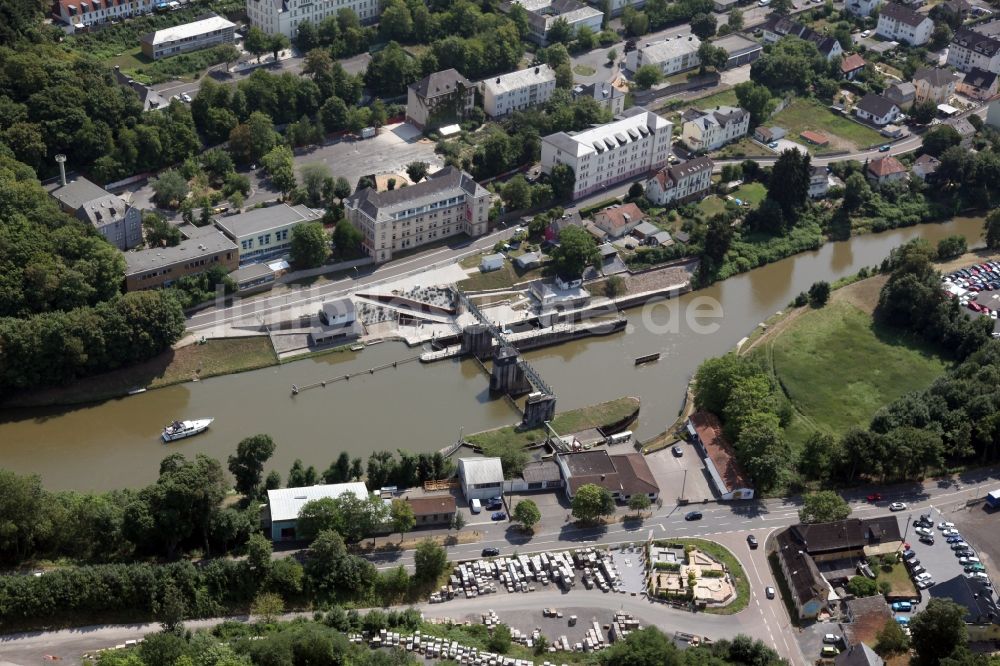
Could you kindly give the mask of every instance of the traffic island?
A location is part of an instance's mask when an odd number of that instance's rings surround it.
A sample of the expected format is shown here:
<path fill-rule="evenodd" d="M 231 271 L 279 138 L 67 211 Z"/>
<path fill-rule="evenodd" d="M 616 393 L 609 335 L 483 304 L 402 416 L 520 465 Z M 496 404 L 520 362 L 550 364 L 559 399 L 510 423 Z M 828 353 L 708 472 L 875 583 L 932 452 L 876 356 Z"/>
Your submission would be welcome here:
<path fill-rule="evenodd" d="M 687 538 L 652 541 L 648 547 L 648 578 L 647 591 L 650 598 L 688 606 L 714 614 L 734 614 L 747 607 L 749 600 L 749 584 L 745 571 L 733 553 L 720 544 L 702 539 Z"/>

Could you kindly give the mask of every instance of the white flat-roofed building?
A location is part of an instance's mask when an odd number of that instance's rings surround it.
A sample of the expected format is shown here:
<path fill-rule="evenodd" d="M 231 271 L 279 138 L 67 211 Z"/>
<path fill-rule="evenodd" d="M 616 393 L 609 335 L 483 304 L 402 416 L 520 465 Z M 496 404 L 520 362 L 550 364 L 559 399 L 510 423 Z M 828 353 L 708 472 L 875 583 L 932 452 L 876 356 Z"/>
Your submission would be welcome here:
<path fill-rule="evenodd" d="M 351 493 L 361 500 L 365 500 L 370 496 L 364 482 L 350 482 L 346 483 L 319 485 L 303 487 L 276 489 L 268 490 L 268 509 L 272 541 L 284 541 L 297 539 L 296 530 L 298 517 L 303 506 L 311 501 L 327 498 L 337 498 L 347 493 Z"/>
<path fill-rule="evenodd" d="M 251 24 L 270 34 L 280 33 L 292 40 L 297 34 L 299 25 L 307 21 L 315 26 L 328 16 L 334 16 L 342 9 L 350 9 L 356 14 L 362 23 L 371 23 L 378 20 L 380 13 L 380 0 L 246 0 L 246 13 Z"/>
<path fill-rule="evenodd" d="M 501 117 L 520 110 L 544 103 L 549 100 L 556 87 L 556 79 L 554 71 L 548 64 L 536 66 L 483 80 L 479 84 L 483 97 L 483 107 L 486 114 L 491 117 Z"/>
<path fill-rule="evenodd" d="M 164 0 L 59 0 L 52 6 L 52 17 L 69 26 L 73 31 L 109 22 L 113 20 L 120 20 L 150 13 L 158 5 Z"/>
<path fill-rule="evenodd" d="M 641 107 L 632 107 L 612 122 L 572 134 L 560 132 L 542 138 L 541 155 L 542 172 L 549 174 L 557 164 L 567 164 L 575 174 L 573 198 L 578 198 L 633 177 L 647 174 L 667 164 L 669 160 L 673 123 Z"/>
<path fill-rule="evenodd" d="M 665 76 L 699 67 L 700 61 L 697 53 L 702 41 L 694 35 L 681 36 L 643 44 L 628 53 L 626 57 L 626 69 L 634 73 L 643 65 L 652 65 L 658 67 Z"/>
<path fill-rule="evenodd" d="M 174 55 L 203 49 L 226 43 L 233 44 L 235 24 L 219 16 L 211 14 L 192 22 L 167 28 L 143 35 L 140 39 L 143 54 L 155 60 Z"/>
<path fill-rule="evenodd" d="M 493 196 L 464 171 L 449 166 L 432 174 L 418 184 L 383 192 L 366 188 L 345 199 L 345 216 L 364 236 L 363 245 L 365 252 L 377 262 L 389 261 L 395 252 L 414 248 L 439 239 L 464 233 L 472 237 L 482 235 L 487 231 L 489 210 Z"/>
<path fill-rule="evenodd" d="M 237 215 L 215 218 L 215 226 L 240 246 L 240 264 L 253 263 L 285 254 L 290 250 L 292 228 L 302 223 L 321 221 L 322 211 L 311 209 L 303 205 L 293 206 L 283 203 L 275 206 L 250 210 Z"/>
<path fill-rule="evenodd" d="M 600 32 L 603 21 L 603 12 L 575 0 L 505 0 L 501 5 L 501 10 L 507 13 L 514 4 L 520 4 L 528 13 L 529 39 L 543 46 L 548 44 L 547 37 L 549 31 L 557 20 L 561 19 L 567 22 L 572 29 L 574 35 L 582 27 L 586 26 L 596 34 Z"/>

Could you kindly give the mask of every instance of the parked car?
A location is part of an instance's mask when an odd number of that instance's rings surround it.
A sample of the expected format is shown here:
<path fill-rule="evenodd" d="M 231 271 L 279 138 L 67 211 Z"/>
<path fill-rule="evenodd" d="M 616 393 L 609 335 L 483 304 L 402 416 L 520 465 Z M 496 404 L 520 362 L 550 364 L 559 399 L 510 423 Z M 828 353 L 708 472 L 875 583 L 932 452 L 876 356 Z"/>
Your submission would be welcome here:
<path fill-rule="evenodd" d="M 891 146 L 888 144 L 884 144 L 879 147 L 879 152 L 887 152 L 889 151 Z"/>
<path fill-rule="evenodd" d="M 968 578 L 973 579 L 984 580 L 988 580 L 988 575 L 984 572 L 978 571 L 967 574 Z"/>
<path fill-rule="evenodd" d="M 934 533 L 928 528 L 918 527 L 913 530 L 919 535 L 929 536 Z"/>
<path fill-rule="evenodd" d="M 822 647 L 820 655 L 823 657 L 837 657 L 841 652 L 835 647 L 830 645 L 826 645 Z M 761 0 L 762 2 L 765 0 Z"/>
<path fill-rule="evenodd" d="M 471 513 L 476 514 L 480 513 L 482 509 L 481 503 L 479 499 L 471 499 L 470 502 L 470 509 Z"/>
<path fill-rule="evenodd" d="M 959 559 L 959 563 L 963 565 L 967 565 L 971 564 L 980 563 L 981 562 L 979 558 L 975 556 L 970 556 L 968 557 L 963 557 Z"/>
<path fill-rule="evenodd" d="M 692 511 L 687 513 L 683 518 L 687 521 L 691 521 L 702 520 L 703 516 L 702 512 L 698 511 Z"/>
<path fill-rule="evenodd" d="M 503 503 L 501 497 L 495 497 L 487 500 L 486 507 L 489 511 L 498 510 L 503 508 Z"/>
<path fill-rule="evenodd" d="M 934 537 L 931 535 L 923 535 L 919 537 L 919 541 L 927 545 L 934 545 L 935 541 Z"/>
<path fill-rule="evenodd" d="M 900 502 L 894 502 L 889 505 L 890 511 L 903 511 L 907 509 L 907 504 Z"/>
<path fill-rule="evenodd" d="M 868 495 L 866 500 L 870 503 L 874 503 L 879 501 L 882 499 L 882 495 L 876 492 Z"/>
<path fill-rule="evenodd" d="M 823 643 L 830 644 L 838 644 L 841 640 L 841 636 L 834 634 L 829 633 L 824 635 L 823 639 Z"/>
<path fill-rule="evenodd" d="M 481 557 L 492 557 L 499 556 L 500 552 L 499 548 L 491 547 L 487 547 L 482 550 Z"/>
<path fill-rule="evenodd" d="M 755 536 L 751 534 L 747 536 L 747 543 L 751 549 L 756 549 L 759 545 L 757 540 Z"/>
<path fill-rule="evenodd" d="M 863 38 L 867 38 L 871 33 L 871 31 L 869 30 L 864 30 L 861 34 L 860 36 Z"/>
<path fill-rule="evenodd" d="M 944 530 L 943 529 L 942 534 L 946 536 L 957 536 L 960 534 L 959 531 L 953 528 L 948 528 Z"/>
<path fill-rule="evenodd" d="M 899 615 L 895 617 L 895 621 L 901 625 L 905 625 L 909 624 L 910 620 L 909 616 Z"/>
<path fill-rule="evenodd" d="M 915 565 L 910 569 L 910 573 L 915 579 L 919 579 L 920 576 L 926 573 L 926 571 L 924 567 L 920 565 Z"/>
<path fill-rule="evenodd" d="M 906 562 L 907 566 L 911 567 L 912 568 L 917 566 L 920 565 L 920 560 L 915 558 Z"/>
<path fill-rule="evenodd" d="M 671 448 L 672 452 L 675 457 L 682 457 L 683 455 L 683 449 L 680 445 L 676 445 Z"/>
<path fill-rule="evenodd" d="M 955 551 L 965 549 L 968 545 L 963 541 L 959 541 L 951 544 L 951 549 Z"/>
<path fill-rule="evenodd" d="M 507 515 L 504 511 L 494 512 L 491 516 L 492 521 L 501 521 L 507 519 Z"/>
<path fill-rule="evenodd" d="M 916 554 L 914 551 L 906 549 L 908 550 L 904 550 L 903 555 L 904 560 L 908 561 L 916 558 Z"/>
<path fill-rule="evenodd" d="M 891 609 L 894 611 L 909 612 L 912 610 L 912 606 L 911 602 L 907 601 L 898 601 L 891 604 Z"/>
<path fill-rule="evenodd" d="M 926 580 L 931 578 L 931 574 L 925 571 L 924 572 L 917 574 L 914 578 L 915 580 L 919 582 L 919 581 Z"/>
<path fill-rule="evenodd" d="M 971 564 L 963 568 L 966 573 L 981 572 L 985 572 L 985 566 L 981 564 Z"/>
<path fill-rule="evenodd" d="M 963 540 L 961 536 L 954 535 L 946 537 L 946 542 L 950 544 L 959 542 Z"/>
<path fill-rule="evenodd" d="M 768 585 L 765 589 L 765 594 L 767 599 L 774 599 L 776 594 L 774 588 Z"/>
<path fill-rule="evenodd" d="M 935 581 L 932 579 L 925 579 L 916 583 L 916 587 L 921 590 L 926 589 L 934 585 Z"/>
<path fill-rule="evenodd" d="M 189 94 L 185 92 L 180 95 L 181 100 L 186 103 L 190 103 L 192 102 L 192 98 Z"/>

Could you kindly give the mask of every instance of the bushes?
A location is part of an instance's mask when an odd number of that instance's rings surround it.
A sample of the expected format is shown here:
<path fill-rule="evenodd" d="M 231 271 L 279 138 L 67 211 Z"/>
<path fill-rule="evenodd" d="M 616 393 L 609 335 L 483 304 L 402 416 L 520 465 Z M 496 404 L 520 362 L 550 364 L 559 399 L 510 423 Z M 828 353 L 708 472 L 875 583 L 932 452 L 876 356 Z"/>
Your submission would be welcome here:
<path fill-rule="evenodd" d="M 678 572 L 680 569 L 680 563 L 658 561 L 654 563 L 654 569 L 658 571 Z"/>

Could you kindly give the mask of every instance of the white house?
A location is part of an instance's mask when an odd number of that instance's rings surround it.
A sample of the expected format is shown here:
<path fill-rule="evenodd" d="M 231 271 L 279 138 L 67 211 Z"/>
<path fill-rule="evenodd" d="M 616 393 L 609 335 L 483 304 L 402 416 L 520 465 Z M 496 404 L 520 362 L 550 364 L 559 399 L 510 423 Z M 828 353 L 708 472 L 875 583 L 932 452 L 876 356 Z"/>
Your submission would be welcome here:
<path fill-rule="evenodd" d="M 699 38 L 693 35 L 672 37 L 660 41 L 641 44 L 626 55 L 626 69 L 633 72 L 645 65 L 652 65 L 658 67 L 664 75 L 668 76 L 677 73 L 696 68 L 701 64 L 697 53 L 701 43 Z"/>
<path fill-rule="evenodd" d="M 343 297 L 330 301 L 324 302 L 321 309 L 320 314 L 321 321 L 327 326 L 345 326 L 352 325 L 356 320 L 356 308 L 353 300 L 349 297 Z"/>
<path fill-rule="evenodd" d="M 570 27 L 574 35 L 582 27 L 587 27 L 595 34 L 600 32 L 604 17 L 603 12 L 576 0 L 504 0 L 499 7 L 507 13 L 514 4 L 519 4 L 527 11 L 529 39 L 543 46 L 548 45 L 548 34 L 555 22 L 562 18 Z"/>
<path fill-rule="evenodd" d="M 669 158 L 673 123 L 641 107 L 631 107 L 612 122 L 575 133 L 560 132 L 542 138 L 541 164 L 543 173 L 550 174 L 556 165 L 565 164 L 571 168 L 575 176 L 573 195 L 575 199 L 639 175 L 648 173 L 665 165 Z"/>
<path fill-rule="evenodd" d="M 883 0 L 848 0 L 845 4 L 845 10 L 849 13 L 861 17 L 869 17 L 880 5 Z"/>
<path fill-rule="evenodd" d="M 901 114 L 900 108 L 892 101 L 880 95 L 873 93 L 868 93 L 854 109 L 856 115 L 860 118 L 878 126 L 882 126 L 893 122 L 899 118 Z"/>
<path fill-rule="evenodd" d="M 955 32 L 948 51 L 947 64 L 963 72 L 969 72 L 973 67 L 996 74 L 1000 74 L 1000 41 L 992 37 L 981 34 L 967 28 L 959 28 Z"/>
<path fill-rule="evenodd" d="M 914 46 L 926 44 L 930 39 L 934 24 L 928 15 L 920 13 L 902 5 L 891 2 L 883 5 L 880 11 L 876 30 L 876 34 L 886 39 L 904 43 Z"/>
<path fill-rule="evenodd" d="M 750 114 L 739 107 L 720 106 L 713 110 L 703 111 L 691 109 L 683 113 L 682 139 L 693 152 L 702 152 L 715 150 L 746 135 L 749 130 Z"/>
<path fill-rule="evenodd" d="M 380 14 L 380 0 L 246 0 L 246 13 L 251 25 L 259 28 L 269 34 L 282 34 L 292 40 L 297 35 L 299 25 L 307 21 L 315 26 L 328 16 L 336 16 L 340 9 L 351 9 L 358 17 L 362 23 L 376 22 Z"/>
<path fill-rule="evenodd" d="M 234 42 L 234 34 L 235 24 L 222 17 L 213 14 L 192 22 L 162 29 L 142 36 L 140 42 L 143 54 L 154 60 L 179 54 L 208 48 L 222 44 Z"/>
<path fill-rule="evenodd" d="M 504 483 L 504 475 L 500 458 L 493 457 L 491 458 L 461 458 L 458 462 L 458 474 L 463 494 L 467 500 L 492 498 L 501 494 Z"/>
<path fill-rule="evenodd" d="M 711 176 L 714 164 L 708 156 L 701 156 L 681 163 L 661 168 L 645 185 L 645 196 L 652 202 L 662 206 L 674 203 L 680 204 L 700 200 L 711 190 Z"/>
<path fill-rule="evenodd" d="M 547 102 L 556 88 L 556 79 L 554 70 L 547 64 L 536 66 L 480 81 L 479 85 L 483 98 L 483 107 L 486 114 L 491 117 L 501 117 L 517 111 Z"/>
<path fill-rule="evenodd" d="M 815 199 L 821 198 L 827 195 L 830 184 L 830 177 L 826 167 L 820 166 L 815 166 L 811 168 L 808 196 Z"/>
<path fill-rule="evenodd" d="M 369 495 L 366 485 L 362 482 L 344 483 L 268 490 L 268 513 L 272 541 L 284 541 L 295 540 L 298 517 L 302 507 L 310 501 L 327 498 L 337 498 L 346 493 L 351 493 L 361 500 L 366 500 Z"/>

